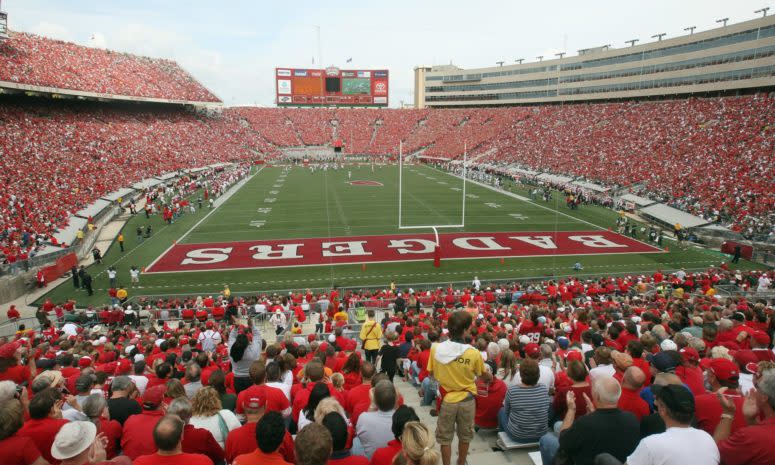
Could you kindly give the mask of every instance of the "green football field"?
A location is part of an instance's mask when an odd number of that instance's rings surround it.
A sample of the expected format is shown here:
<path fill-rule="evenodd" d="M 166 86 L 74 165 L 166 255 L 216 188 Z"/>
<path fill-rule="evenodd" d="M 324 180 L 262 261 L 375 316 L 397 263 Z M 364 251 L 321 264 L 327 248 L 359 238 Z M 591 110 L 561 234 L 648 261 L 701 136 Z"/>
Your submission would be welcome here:
<path fill-rule="evenodd" d="M 151 273 L 141 275 L 139 288 L 129 288 L 129 266 L 149 267 L 174 244 L 240 243 L 244 241 L 286 240 L 296 238 L 325 238 L 432 233 L 430 229 L 407 231 L 398 229 L 399 171 L 398 166 L 354 167 L 337 170 L 271 167 L 256 170 L 246 183 L 220 206 L 213 210 L 204 209 L 181 217 L 171 225 L 165 225 L 158 216 L 148 220 L 141 214 L 130 219 L 124 228 L 126 250 L 122 253 L 115 242 L 104 255 L 104 264 L 90 266 L 89 271 L 94 278 L 95 295 L 89 298 L 84 291 L 74 289 L 69 280 L 46 294 L 56 302 L 75 297 L 79 304 L 104 304 L 107 300 L 108 279 L 104 271 L 110 265 L 117 267 L 120 284 L 127 286 L 129 297 L 216 294 L 228 283 L 233 292 L 279 291 L 293 289 L 359 286 L 387 286 L 391 281 L 400 286 L 420 287 L 457 282 L 470 282 L 476 274 L 483 282 L 516 278 L 537 278 L 580 274 L 596 276 L 626 273 L 649 273 L 658 269 L 702 269 L 726 261 L 729 256 L 695 247 L 678 248 L 668 240 L 669 253 L 604 254 L 577 256 L 551 254 L 533 257 L 442 259 L 441 268 L 434 268 L 432 260 L 380 263 L 328 265 Z M 618 213 L 601 207 L 582 206 L 577 211 L 566 208 L 562 195 L 556 192 L 550 202 L 528 200 L 525 188 L 512 184 L 503 187 L 516 197 L 468 182 L 464 228 L 442 229 L 440 233 L 469 232 L 518 232 L 593 231 L 614 226 Z M 461 223 L 462 179 L 421 164 L 403 169 L 402 225 L 447 225 Z M 140 243 L 135 240 L 134 229 L 149 223 L 154 227 L 153 237 Z M 371 181 L 382 185 L 353 185 L 349 183 L 348 171 L 352 181 Z M 575 274 L 572 268 L 575 262 L 582 262 L 584 270 Z M 755 264 L 740 262 L 740 269 L 754 268 Z"/>

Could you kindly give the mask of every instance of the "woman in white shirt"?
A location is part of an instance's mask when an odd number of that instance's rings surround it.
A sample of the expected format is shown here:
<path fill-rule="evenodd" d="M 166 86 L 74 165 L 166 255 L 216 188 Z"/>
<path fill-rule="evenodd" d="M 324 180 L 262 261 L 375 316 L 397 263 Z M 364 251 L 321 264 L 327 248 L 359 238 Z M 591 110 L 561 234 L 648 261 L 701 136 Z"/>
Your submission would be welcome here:
<path fill-rule="evenodd" d="M 273 360 L 266 365 L 266 386 L 273 387 L 279 389 L 283 392 L 290 402 L 291 398 L 291 389 L 292 385 L 289 385 L 283 382 L 280 364 Z"/>
<path fill-rule="evenodd" d="M 226 438 L 229 432 L 241 426 L 240 421 L 233 412 L 222 408 L 221 402 L 217 391 L 211 387 L 202 387 L 194 396 L 192 400 L 192 416 L 190 422 L 194 427 L 206 429 L 210 432 L 221 447 L 224 447 Z"/>

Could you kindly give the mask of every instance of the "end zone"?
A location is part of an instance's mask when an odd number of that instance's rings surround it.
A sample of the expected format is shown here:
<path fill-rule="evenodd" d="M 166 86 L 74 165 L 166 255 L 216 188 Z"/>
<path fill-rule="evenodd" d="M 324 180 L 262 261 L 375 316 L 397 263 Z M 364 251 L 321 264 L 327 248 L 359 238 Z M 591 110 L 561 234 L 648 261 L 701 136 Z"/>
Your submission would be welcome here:
<path fill-rule="evenodd" d="M 195 244 L 175 244 L 147 267 L 145 273 L 161 273 L 195 271 L 250 269 L 409 261 L 433 261 L 435 241 L 434 234 L 401 234 L 393 235 L 326 238 L 311 238 Z M 662 249 L 610 231 L 574 231 L 570 232 L 542 232 L 452 233 L 439 235 L 443 259 L 470 259 L 512 257 L 665 253 Z"/>

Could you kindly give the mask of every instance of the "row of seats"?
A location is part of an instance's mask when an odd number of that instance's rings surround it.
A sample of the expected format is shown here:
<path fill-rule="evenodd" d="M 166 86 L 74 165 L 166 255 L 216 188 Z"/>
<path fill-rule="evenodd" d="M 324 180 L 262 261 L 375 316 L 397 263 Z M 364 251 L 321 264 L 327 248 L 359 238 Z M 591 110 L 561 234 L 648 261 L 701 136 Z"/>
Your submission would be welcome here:
<path fill-rule="evenodd" d="M 96 93 L 203 102 L 219 102 L 218 98 L 173 61 L 139 56 L 102 49 L 91 48 L 26 33 L 10 32 L 10 38 L 0 43 L 0 81 Z"/>

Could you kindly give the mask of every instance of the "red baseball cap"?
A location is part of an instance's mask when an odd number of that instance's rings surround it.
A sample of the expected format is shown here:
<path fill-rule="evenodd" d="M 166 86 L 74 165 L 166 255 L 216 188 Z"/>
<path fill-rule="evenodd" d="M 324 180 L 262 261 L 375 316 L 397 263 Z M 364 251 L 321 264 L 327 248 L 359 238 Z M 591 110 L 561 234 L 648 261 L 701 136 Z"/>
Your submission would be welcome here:
<path fill-rule="evenodd" d="M 739 379 L 739 370 L 736 364 L 730 360 L 722 358 L 714 358 L 712 359 L 704 359 L 701 363 L 702 368 L 711 371 L 718 379 L 723 381 Z"/>
<path fill-rule="evenodd" d="M 252 410 L 254 411 L 266 407 L 267 403 L 266 396 L 263 393 L 259 394 L 252 394 L 248 397 L 243 400 L 242 405 L 243 409 L 248 410 Z"/>
<path fill-rule="evenodd" d="M 206 322 L 206 328 L 213 328 L 214 326 L 214 322 L 210 320 Z"/>
<path fill-rule="evenodd" d="M 572 350 L 567 353 L 566 358 L 567 362 L 574 361 L 582 361 L 583 359 L 583 355 L 580 351 L 576 350 Z"/>
<path fill-rule="evenodd" d="M 530 357 L 534 357 L 539 355 L 540 353 L 540 348 L 538 344 L 534 343 L 531 342 L 526 345 L 524 349 L 526 355 Z"/>
<path fill-rule="evenodd" d="M 752 333 L 752 338 L 760 345 L 765 345 L 765 346 L 769 345 L 769 344 L 771 340 L 770 336 L 765 332 L 760 330 L 757 330 Z"/>
<path fill-rule="evenodd" d="M 698 354 L 697 350 L 691 347 L 684 347 L 680 351 L 685 361 L 689 360 L 697 363 L 700 359 L 699 352 Z"/>
<path fill-rule="evenodd" d="M 144 394 L 142 399 L 143 407 L 153 409 L 159 406 L 163 402 L 166 391 L 166 386 L 162 385 L 158 385 L 153 387 L 146 390 Z"/>
<path fill-rule="evenodd" d="M 0 359 L 13 358 L 20 345 L 18 342 L 14 341 L 15 342 L 10 342 L 0 346 Z"/>

